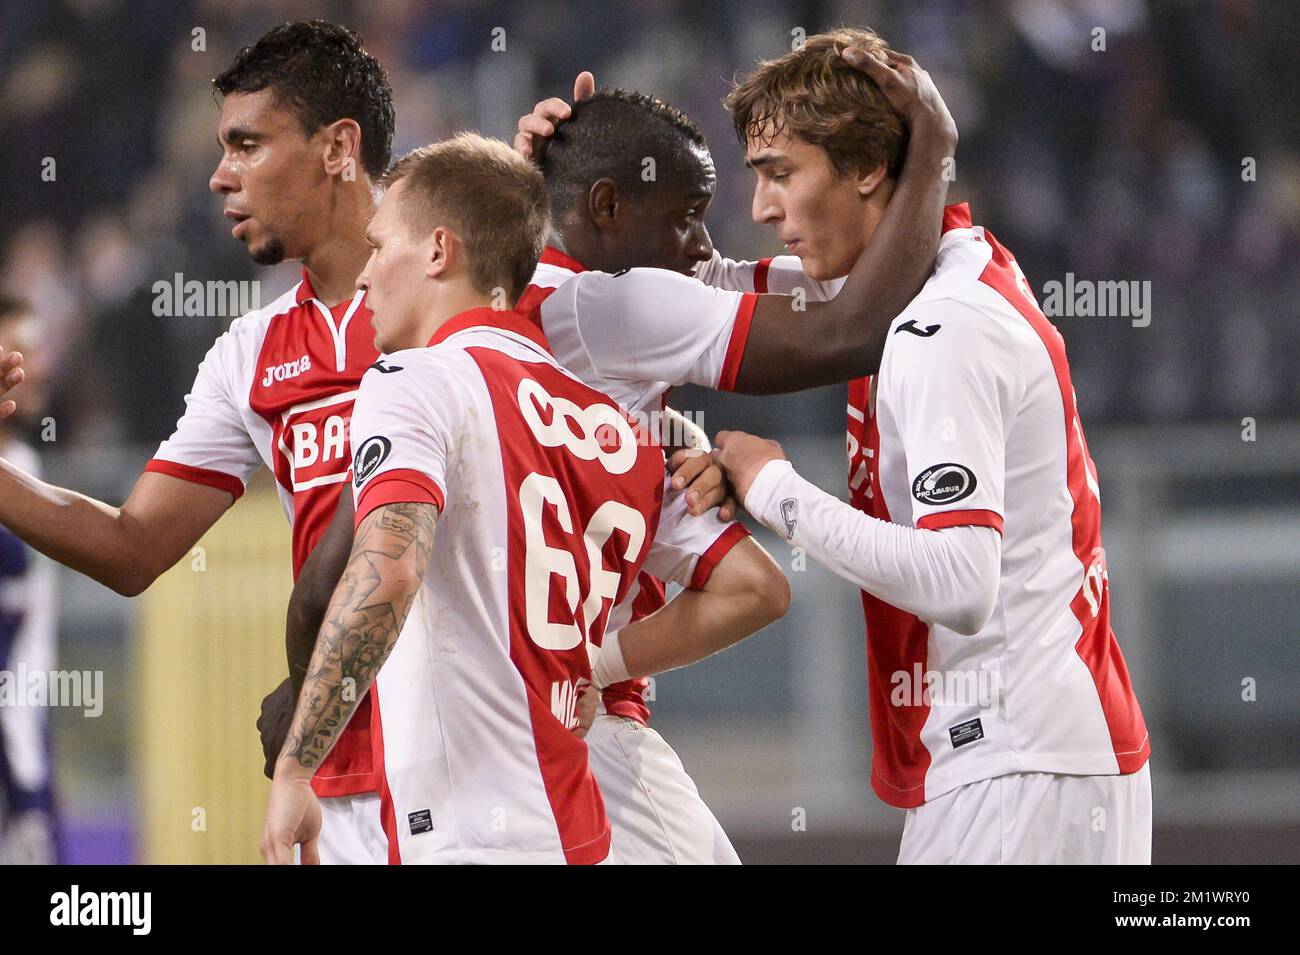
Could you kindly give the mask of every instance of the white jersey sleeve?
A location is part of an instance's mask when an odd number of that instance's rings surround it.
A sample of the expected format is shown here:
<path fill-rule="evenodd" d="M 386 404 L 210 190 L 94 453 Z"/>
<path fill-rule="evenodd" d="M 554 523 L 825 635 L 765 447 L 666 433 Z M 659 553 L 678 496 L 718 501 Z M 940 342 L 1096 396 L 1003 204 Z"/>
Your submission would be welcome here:
<path fill-rule="evenodd" d="M 172 436 L 163 442 L 145 469 L 228 490 L 236 499 L 242 494 L 251 476 L 261 465 L 262 459 L 241 412 L 245 402 L 241 397 L 244 390 L 239 384 L 238 333 L 233 327 L 215 342 L 201 363 L 190 393 L 185 396 L 186 408 Z"/>
<path fill-rule="evenodd" d="M 987 623 L 998 595 L 1001 543 L 1000 535 L 989 526 L 962 526 L 933 531 L 887 522 L 864 513 L 802 479 L 787 460 L 768 461 L 753 481 L 744 503 L 751 514 L 791 544 L 803 548 L 814 560 L 871 594 L 926 621 L 935 622 L 963 634 L 975 634 Z"/>
<path fill-rule="evenodd" d="M 661 381 L 673 386 L 690 383 L 721 390 L 731 390 L 742 358 L 757 297 L 753 294 L 711 288 L 690 277 L 665 270 L 638 268 L 619 273 L 584 272 L 558 289 L 543 306 L 543 321 L 549 309 L 560 308 L 577 320 L 544 324 L 556 354 L 566 356 L 566 364 L 584 380 Z"/>
<path fill-rule="evenodd" d="M 452 450 L 452 437 L 463 410 L 456 388 L 443 386 L 454 373 L 448 361 L 414 351 L 388 355 L 384 365 L 389 371 L 372 368 L 363 377 L 352 413 L 351 430 L 354 452 L 352 472 L 356 526 L 375 508 L 398 502 L 433 503 L 441 512 L 446 506 L 447 469 Z"/>
<path fill-rule="evenodd" d="M 912 522 L 916 527 L 932 529 L 975 524 L 1003 530 L 1006 440 L 1024 395 L 1024 376 L 1006 329 L 971 306 L 952 300 L 939 300 L 913 306 L 905 314 L 908 320 L 894 323 L 882 361 L 877 407 L 881 409 L 881 443 L 899 441 L 907 465 Z"/>
<path fill-rule="evenodd" d="M 735 544 L 750 534 L 741 523 L 720 521 L 716 508 L 698 516 L 689 515 L 686 505 L 686 490 L 673 490 L 670 475 L 665 478 L 664 494 L 657 531 L 642 569 L 661 580 L 673 582 L 690 589 L 702 589 L 712 571 Z"/>
<path fill-rule="evenodd" d="M 696 277 L 705 284 L 716 288 L 763 294 L 768 293 L 791 295 L 802 289 L 807 301 L 828 301 L 837 294 L 844 280 L 819 281 L 808 277 L 803 270 L 801 260 L 795 255 L 784 255 L 752 261 L 741 261 L 725 258 L 716 249 L 711 259 L 698 265 L 695 271 Z"/>

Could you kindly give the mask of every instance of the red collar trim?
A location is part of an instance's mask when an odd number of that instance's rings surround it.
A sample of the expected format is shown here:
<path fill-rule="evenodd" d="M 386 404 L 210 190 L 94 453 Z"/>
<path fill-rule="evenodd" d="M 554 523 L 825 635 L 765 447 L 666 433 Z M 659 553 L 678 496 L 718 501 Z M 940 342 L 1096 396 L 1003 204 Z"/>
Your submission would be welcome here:
<path fill-rule="evenodd" d="M 549 354 L 553 353 L 548 342 L 540 327 L 514 310 L 500 310 L 487 307 L 476 307 L 455 315 L 443 324 L 434 334 L 428 342 L 430 347 L 440 344 L 452 335 L 469 328 L 482 327 L 496 328 L 512 332 L 528 339 L 542 348 Z"/>
<path fill-rule="evenodd" d="M 301 272 L 301 279 L 295 297 L 295 304 L 302 304 L 317 297 L 311 283 L 308 271 L 304 265 Z"/>
<path fill-rule="evenodd" d="M 965 229 L 972 228 L 972 221 L 968 202 L 945 206 L 942 222 L 942 234 L 957 229 Z"/>
<path fill-rule="evenodd" d="M 539 263 L 566 268 L 574 272 L 582 272 L 586 271 L 585 267 L 575 259 L 560 250 L 548 245 L 544 249 L 540 257 Z"/>

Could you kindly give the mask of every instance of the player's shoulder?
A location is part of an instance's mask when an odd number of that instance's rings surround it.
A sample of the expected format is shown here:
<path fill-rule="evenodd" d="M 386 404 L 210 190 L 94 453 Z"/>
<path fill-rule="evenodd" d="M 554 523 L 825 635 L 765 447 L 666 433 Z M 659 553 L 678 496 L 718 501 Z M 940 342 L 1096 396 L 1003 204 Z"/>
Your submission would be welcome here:
<path fill-rule="evenodd" d="M 984 280 L 994 251 L 979 226 L 945 234 L 934 273 L 906 309 L 897 316 L 891 325 L 888 341 L 896 355 L 915 355 L 922 361 L 947 351 L 958 357 L 972 357 L 992 353 L 1010 354 L 1032 345 L 1035 340 L 1032 328 L 1014 305 Z"/>
<path fill-rule="evenodd" d="M 915 301 L 896 318 L 891 326 L 882 360 L 883 380 L 900 383 L 913 372 L 920 375 L 965 374 L 964 369 L 979 368 L 1002 377 L 1015 377 L 1024 363 L 1024 350 L 1033 346 L 1032 336 L 1027 336 L 1028 325 L 1013 312 L 1006 312 L 998 306 L 957 290 L 957 294 Z"/>
<path fill-rule="evenodd" d="M 265 334 L 266 330 L 274 319 L 289 312 L 297 306 L 297 295 L 301 282 L 295 284 L 268 304 L 251 310 L 233 320 L 224 335 L 233 337 L 260 336 Z"/>
<path fill-rule="evenodd" d="M 659 304 L 674 297 L 720 291 L 706 285 L 698 278 L 670 270 L 650 267 L 637 267 L 619 270 L 615 272 L 587 271 L 577 274 L 561 288 L 570 289 L 579 302 L 597 299 L 616 299 L 623 301 L 634 299 L 650 304 Z"/>
<path fill-rule="evenodd" d="M 234 366 L 255 363 L 272 322 L 278 317 L 287 313 L 296 307 L 297 283 L 267 305 L 253 309 L 234 319 L 226 330 L 214 342 L 211 354 L 218 355 L 224 363 Z"/>
<path fill-rule="evenodd" d="M 373 390 L 380 389 L 393 392 L 441 390 L 449 383 L 449 378 L 461 376 L 470 363 L 463 349 L 454 348 L 421 346 L 382 354 L 366 371 L 362 378 L 362 386 Z"/>

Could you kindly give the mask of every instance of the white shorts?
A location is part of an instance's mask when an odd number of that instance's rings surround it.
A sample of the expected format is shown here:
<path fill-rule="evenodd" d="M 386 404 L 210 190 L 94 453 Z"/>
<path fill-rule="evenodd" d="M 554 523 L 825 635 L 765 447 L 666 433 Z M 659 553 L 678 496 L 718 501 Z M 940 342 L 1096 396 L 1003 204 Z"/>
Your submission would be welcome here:
<path fill-rule="evenodd" d="M 1127 775 L 1081 776 L 1032 773 L 1006 775 L 961 786 L 907 812 L 898 861 L 902 864 L 1151 864 L 1152 805 L 1149 762 L 1139 772 Z"/>
<path fill-rule="evenodd" d="M 322 828 L 317 844 L 321 865 L 388 865 L 388 841 L 383 829 L 380 811 L 380 798 L 378 794 L 319 798 L 322 814 Z"/>
<path fill-rule="evenodd" d="M 586 737 L 590 765 L 601 791 L 612 828 L 612 855 L 622 864 L 741 864 L 737 854 L 675 753 L 657 732 L 631 719 L 604 714 L 598 715 Z"/>

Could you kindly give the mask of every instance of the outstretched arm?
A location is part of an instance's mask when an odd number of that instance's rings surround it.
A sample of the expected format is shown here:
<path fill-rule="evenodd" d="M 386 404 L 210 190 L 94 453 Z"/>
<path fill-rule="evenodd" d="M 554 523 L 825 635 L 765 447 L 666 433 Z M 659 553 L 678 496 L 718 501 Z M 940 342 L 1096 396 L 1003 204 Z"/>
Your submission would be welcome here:
<path fill-rule="evenodd" d="M 743 504 L 754 517 L 838 575 L 892 605 L 966 636 L 975 634 L 987 624 L 996 604 L 1000 573 L 1001 531 L 993 526 L 961 525 L 932 530 L 890 523 L 861 512 L 803 479 L 795 472 L 777 443 L 740 432 L 719 432 L 714 454 L 741 496 Z"/>
<path fill-rule="evenodd" d="M 380 506 L 365 517 L 357 529 L 347 566 L 331 601 L 306 674 L 288 738 L 276 766 L 262 843 L 262 854 L 267 861 L 290 863 L 294 844 L 303 844 L 303 862 L 316 861 L 315 839 L 319 831 L 320 812 L 309 784 L 315 771 L 328 754 L 394 646 L 427 571 L 438 509 L 430 503 L 397 503 Z"/>
<path fill-rule="evenodd" d="M 234 502 L 234 496 L 228 491 L 154 472 L 143 473 L 125 503 L 118 508 L 76 492 L 41 481 L 0 458 L 0 523 L 34 549 L 128 597 L 137 595 L 188 552 L 199 539 Z"/>

